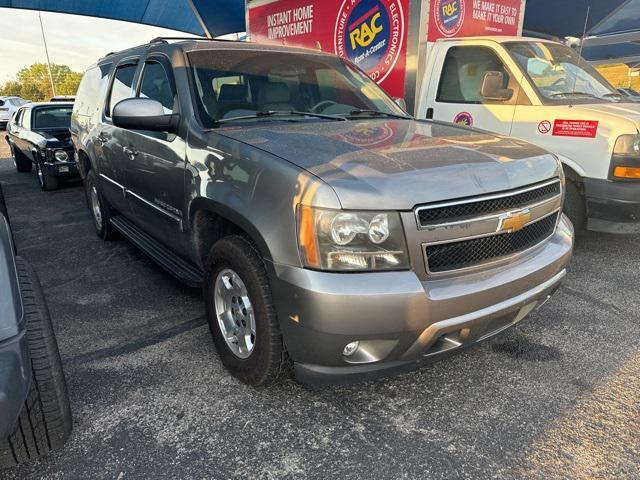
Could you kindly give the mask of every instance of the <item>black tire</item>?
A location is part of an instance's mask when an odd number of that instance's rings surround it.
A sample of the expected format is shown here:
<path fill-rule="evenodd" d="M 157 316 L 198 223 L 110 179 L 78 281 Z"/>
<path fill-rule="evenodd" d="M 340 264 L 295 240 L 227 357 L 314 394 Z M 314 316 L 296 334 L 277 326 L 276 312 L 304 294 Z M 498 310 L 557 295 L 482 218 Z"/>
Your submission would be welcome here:
<path fill-rule="evenodd" d="M 16 166 L 16 170 L 21 173 L 28 173 L 32 171 L 32 164 L 31 160 L 24 155 L 21 151 L 17 150 L 13 144 L 11 144 L 10 149 Z"/>
<path fill-rule="evenodd" d="M 572 222 L 576 232 L 582 232 L 586 231 L 587 223 L 586 202 L 585 198 L 576 182 L 568 178 L 566 180 L 566 185 L 564 205 L 564 212 Z"/>
<path fill-rule="evenodd" d="M 69 399 L 56 340 L 46 304 L 36 274 L 21 257 L 16 257 L 21 292 L 26 320 L 26 334 L 31 357 L 32 383 L 29 393 L 14 429 L 8 438 L 0 438 L 0 467 L 13 466 L 47 454 L 51 451 L 62 447 L 70 435 L 72 428 L 72 420 Z"/>
<path fill-rule="evenodd" d="M 50 191 L 58 189 L 59 185 L 59 177 L 47 174 L 40 162 L 37 162 L 36 166 L 36 170 L 38 182 L 40 186 L 43 191 Z"/>
<path fill-rule="evenodd" d="M 243 237 L 237 236 L 229 236 L 220 240 L 213 245 L 205 265 L 205 273 L 204 292 L 207 318 L 214 342 L 223 364 L 234 376 L 245 383 L 255 386 L 267 385 L 291 375 L 292 365 L 284 343 L 272 298 L 268 277 L 261 257 L 252 243 Z M 255 344 L 253 350 L 248 358 L 242 359 L 235 355 L 228 346 L 219 327 L 215 307 L 214 292 L 217 275 L 225 268 L 229 268 L 237 272 L 247 288 L 248 294 L 254 311 L 256 326 Z"/>
<path fill-rule="evenodd" d="M 113 210 L 101 194 L 99 186 L 96 181 L 96 177 L 93 170 L 89 170 L 84 181 L 85 193 L 86 198 L 89 209 L 97 235 L 105 241 L 109 241 L 118 237 L 118 233 L 113 226 L 110 221 L 114 214 Z M 97 204 L 100 210 L 100 218 L 99 220 L 93 210 L 92 190 L 95 186 L 97 198 Z"/>
<path fill-rule="evenodd" d="M 0 188 L 0 215 L 4 216 L 7 221 L 8 223 L 9 221 L 8 211 L 7 208 L 6 203 L 2 189 L 1 185 Z"/>

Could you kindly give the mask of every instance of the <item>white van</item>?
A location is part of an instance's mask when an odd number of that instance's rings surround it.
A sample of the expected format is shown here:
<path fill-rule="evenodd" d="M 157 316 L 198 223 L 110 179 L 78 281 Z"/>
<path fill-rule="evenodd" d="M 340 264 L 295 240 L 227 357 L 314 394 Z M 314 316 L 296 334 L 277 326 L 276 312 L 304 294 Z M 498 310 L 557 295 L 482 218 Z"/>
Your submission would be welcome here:
<path fill-rule="evenodd" d="M 565 210 L 578 228 L 619 233 L 640 232 L 640 104 L 622 95 L 573 49 L 555 42 L 525 37 L 469 37 L 438 40 L 430 45 L 419 83 L 420 89 L 417 98 L 416 117 L 456 123 L 516 137 L 538 145 L 556 154 L 564 163 L 567 182 Z"/>

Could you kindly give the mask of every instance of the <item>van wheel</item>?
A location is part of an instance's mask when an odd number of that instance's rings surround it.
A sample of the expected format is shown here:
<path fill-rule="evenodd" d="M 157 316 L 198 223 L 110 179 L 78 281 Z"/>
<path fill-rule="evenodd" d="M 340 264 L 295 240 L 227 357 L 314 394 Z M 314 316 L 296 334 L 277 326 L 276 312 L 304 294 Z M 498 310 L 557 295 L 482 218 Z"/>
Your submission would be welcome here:
<path fill-rule="evenodd" d="M 118 235 L 110 220 L 114 215 L 113 210 L 101 194 L 93 170 L 89 170 L 84 181 L 85 193 L 88 205 L 93 221 L 98 236 L 106 241 L 115 239 Z"/>
<path fill-rule="evenodd" d="M 40 186 L 43 191 L 47 191 L 56 190 L 59 185 L 59 181 L 58 177 L 47 174 L 44 169 L 40 162 L 36 162 L 36 170 L 38 181 Z"/>
<path fill-rule="evenodd" d="M 564 206 L 563 210 L 572 222 L 577 233 L 578 232 L 582 232 L 586 230 L 587 222 L 586 205 L 586 201 L 577 184 L 573 181 L 567 178 L 566 183 Z"/>
<path fill-rule="evenodd" d="M 204 291 L 207 318 L 214 342 L 223 364 L 237 378 L 250 385 L 257 386 L 269 384 L 291 375 L 292 365 L 286 350 L 273 303 L 271 291 L 263 261 L 252 243 L 240 236 L 231 236 L 222 239 L 215 243 L 206 261 Z"/>
<path fill-rule="evenodd" d="M 61 448 L 70 435 L 72 428 L 72 418 L 66 385 L 56 340 L 46 304 L 35 273 L 21 257 L 16 257 L 16 262 L 22 299 L 25 311 L 27 340 L 31 357 L 32 383 L 24 405 L 12 432 L 5 438 L 0 438 L 0 467 L 16 465 L 47 454 L 52 450 Z"/>
<path fill-rule="evenodd" d="M 11 152 L 14 159 L 14 162 L 16 166 L 16 170 L 21 173 L 27 173 L 32 171 L 32 163 L 30 159 L 25 156 L 19 150 L 18 151 L 12 143 L 11 146 Z"/>

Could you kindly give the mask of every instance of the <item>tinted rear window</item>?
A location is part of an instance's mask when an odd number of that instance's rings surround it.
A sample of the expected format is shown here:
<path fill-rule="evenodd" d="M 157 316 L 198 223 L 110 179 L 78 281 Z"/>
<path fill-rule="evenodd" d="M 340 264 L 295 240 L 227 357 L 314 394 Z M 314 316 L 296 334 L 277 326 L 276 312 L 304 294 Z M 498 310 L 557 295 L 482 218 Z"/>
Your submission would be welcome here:
<path fill-rule="evenodd" d="M 36 109 L 33 113 L 33 129 L 56 129 L 69 128 L 72 109 L 71 105 L 62 107 L 52 107 Z"/>
<path fill-rule="evenodd" d="M 86 71 L 83 77 L 77 92 L 74 109 L 78 114 L 88 116 L 95 112 L 102 102 L 108 79 L 108 73 L 112 65 L 110 64 L 101 65 Z"/>

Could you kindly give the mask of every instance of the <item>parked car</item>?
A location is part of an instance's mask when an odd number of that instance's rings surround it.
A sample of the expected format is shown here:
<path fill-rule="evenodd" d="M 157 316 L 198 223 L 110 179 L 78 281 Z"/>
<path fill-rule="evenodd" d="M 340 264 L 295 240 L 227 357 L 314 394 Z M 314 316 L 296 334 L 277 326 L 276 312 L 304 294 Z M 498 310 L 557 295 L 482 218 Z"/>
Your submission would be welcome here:
<path fill-rule="evenodd" d="M 28 103 L 28 101 L 16 96 L 0 96 L 0 128 L 5 128 L 13 115 L 17 110 L 20 107 Z"/>
<path fill-rule="evenodd" d="M 73 103 L 75 100 L 75 96 L 71 95 L 58 95 L 50 98 L 50 102 L 58 102 Z"/>
<path fill-rule="evenodd" d="M 0 187 L 0 468 L 19 464 L 62 447 L 71 433 L 72 419 L 66 385 L 55 336 L 45 301 L 35 272 L 23 258 L 16 256 L 5 202 Z"/>
<path fill-rule="evenodd" d="M 525 142 L 450 125 L 412 119 L 366 75 L 342 58 L 314 51 L 241 43 L 198 40 L 175 42 L 157 41 L 102 58 L 83 75 L 72 116 L 71 133 L 97 234 L 107 241 L 120 233 L 184 283 L 203 287 L 208 322 L 222 363 L 242 381 L 255 385 L 269 383 L 293 369 L 298 379 L 310 382 L 340 381 L 408 369 L 489 338 L 516 323 L 545 302 L 561 283 L 573 246 L 573 227 L 561 212 L 564 188 L 563 170 L 557 157 Z"/>
<path fill-rule="evenodd" d="M 56 190 L 59 185 L 59 179 L 77 176 L 78 172 L 73 156 L 74 152 L 70 137 L 69 127 L 73 104 L 69 103 L 33 103 L 21 107 L 12 119 L 8 127 L 6 138 L 18 172 L 31 172 L 33 163 L 37 173 L 38 182 L 43 190 Z"/>

